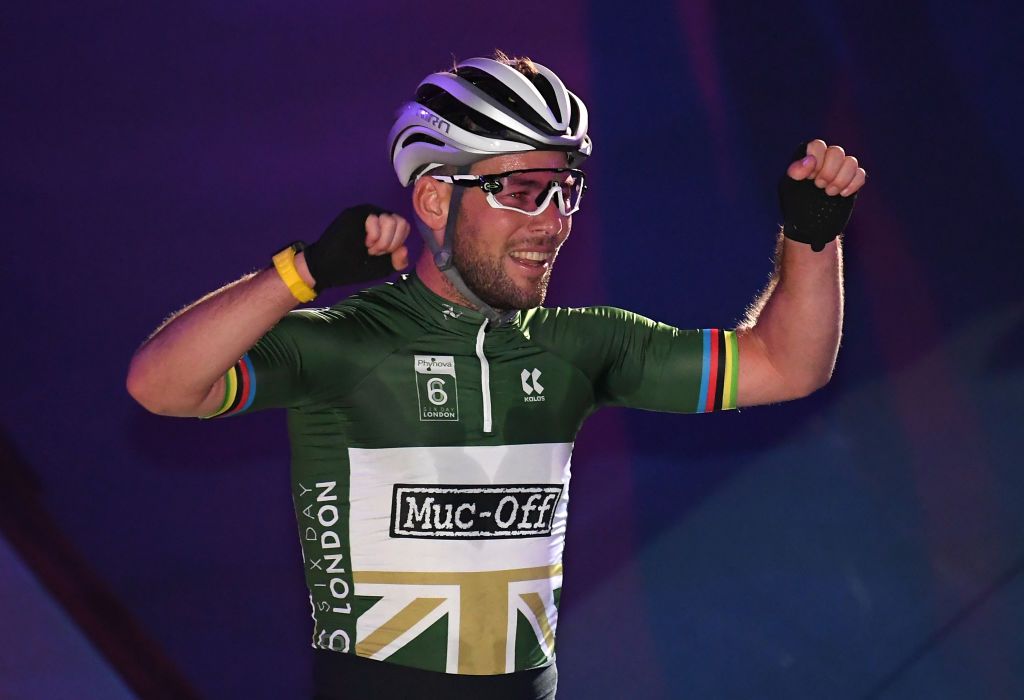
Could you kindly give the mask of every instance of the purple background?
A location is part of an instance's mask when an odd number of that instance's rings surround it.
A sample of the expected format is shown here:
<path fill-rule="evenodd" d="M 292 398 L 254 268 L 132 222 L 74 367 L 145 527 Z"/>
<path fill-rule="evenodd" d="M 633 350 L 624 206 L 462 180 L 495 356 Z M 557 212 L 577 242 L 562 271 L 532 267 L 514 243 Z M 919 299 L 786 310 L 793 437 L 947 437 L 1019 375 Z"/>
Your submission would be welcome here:
<path fill-rule="evenodd" d="M 386 5 L 247 3 L 43 3 L 5 11 L 2 23 L 2 146 L 4 379 L 0 437 L 37 484 L 41 507 L 166 661 L 202 697 L 292 698 L 307 693 L 311 625 L 289 492 L 284 418 L 277 411 L 217 423 L 157 418 L 133 404 L 122 387 L 130 354 L 166 314 L 269 260 L 269 254 L 295 238 L 313 239 L 342 207 L 368 200 L 409 215 L 408 199 L 387 163 L 385 140 L 393 114 L 425 73 L 498 47 L 548 64 L 589 104 L 595 150 L 587 168 L 593 184 L 557 270 L 549 304 L 615 304 L 682 327 L 733 326 L 767 278 L 778 218 L 774 185 L 796 143 L 819 136 L 857 156 L 871 177 L 847 233 L 847 331 L 834 382 L 809 400 L 700 418 L 606 410 L 586 425 L 578 441 L 559 640 L 560 699 L 636 697 L 1014 698 L 1024 696 L 1024 482 L 1020 460 L 1024 289 L 1022 245 L 1020 51 L 1008 28 L 1022 25 L 1019 4 L 740 2 L 582 3 L 397 3 Z M 27 623 L 3 640 L 6 652 L 53 629 Z"/>

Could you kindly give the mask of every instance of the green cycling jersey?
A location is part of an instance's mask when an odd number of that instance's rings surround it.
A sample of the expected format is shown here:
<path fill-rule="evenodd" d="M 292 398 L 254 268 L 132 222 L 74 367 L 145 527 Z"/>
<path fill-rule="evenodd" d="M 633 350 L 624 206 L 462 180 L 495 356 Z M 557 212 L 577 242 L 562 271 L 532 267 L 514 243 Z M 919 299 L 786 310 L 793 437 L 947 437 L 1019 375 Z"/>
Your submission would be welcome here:
<path fill-rule="evenodd" d="M 458 674 L 491 675 L 544 666 L 554 659 L 572 445 L 583 420 L 599 407 L 613 405 L 672 412 L 706 412 L 735 406 L 738 355 L 734 333 L 714 329 L 683 331 L 613 307 L 537 308 L 518 312 L 508 324 L 491 328 L 483 315 L 440 298 L 413 275 L 362 292 L 330 308 L 292 311 L 228 371 L 222 417 L 276 406 L 288 409 L 293 495 L 314 622 L 313 646 L 418 668 Z"/>

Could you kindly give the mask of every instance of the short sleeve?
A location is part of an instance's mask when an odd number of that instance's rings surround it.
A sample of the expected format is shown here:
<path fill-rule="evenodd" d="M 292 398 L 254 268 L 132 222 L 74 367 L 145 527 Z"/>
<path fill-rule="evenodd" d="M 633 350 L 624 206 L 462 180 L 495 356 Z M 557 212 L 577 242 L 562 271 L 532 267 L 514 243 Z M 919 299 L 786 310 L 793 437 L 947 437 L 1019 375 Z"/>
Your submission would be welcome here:
<path fill-rule="evenodd" d="M 701 413 L 735 408 L 738 356 L 735 332 L 718 329 L 683 330 L 636 315 L 628 325 L 622 344 L 613 349 L 613 358 L 600 388 L 609 404 L 658 411 Z"/>
<path fill-rule="evenodd" d="M 295 408 L 317 401 L 330 386 L 320 385 L 313 387 L 307 380 L 310 368 L 321 364 L 339 349 L 335 334 L 331 329 L 330 310 L 305 310 L 291 312 L 261 338 L 225 373 L 225 395 L 218 410 L 205 418 L 223 417 L 270 408 Z"/>
<path fill-rule="evenodd" d="M 611 307 L 590 307 L 581 309 L 554 309 L 542 319 L 533 335 L 575 364 L 590 377 L 598 405 L 622 406 L 657 411 L 696 413 L 735 408 L 738 370 L 738 354 L 735 332 L 718 329 L 682 330 L 628 311 Z"/>

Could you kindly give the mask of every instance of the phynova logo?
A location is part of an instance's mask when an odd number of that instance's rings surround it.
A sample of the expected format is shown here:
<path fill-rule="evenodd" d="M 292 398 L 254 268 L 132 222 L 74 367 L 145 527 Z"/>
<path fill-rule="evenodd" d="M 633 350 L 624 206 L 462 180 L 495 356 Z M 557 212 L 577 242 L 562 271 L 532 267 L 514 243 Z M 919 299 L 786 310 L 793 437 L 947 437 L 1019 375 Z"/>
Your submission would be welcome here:
<path fill-rule="evenodd" d="M 394 538 L 471 539 L 545 537 L 551 534 L 555 509 L 564 488 L 559 484 L 515 484 L 488 486 L 476 485 L 436 485 L 394 484 L 390 534 Z"/>
<path fill-rule="evenodd" d="M 526 395 L 523 398 L 524 402 L 542 402 L 546 400 L 543 394 L 544 388 L 538 381 L 542 373 L 539 369 L 535 368 L 532 370 L 523 369 L 521 373 L 521 383 L 523 391 Z"/>
<path fill-rule="evenodd" d="M 414 355 L 414 366 L 419 407 L 421 421 L 458 421 L 458 395 L 454 356 L 426 355 Z"/>

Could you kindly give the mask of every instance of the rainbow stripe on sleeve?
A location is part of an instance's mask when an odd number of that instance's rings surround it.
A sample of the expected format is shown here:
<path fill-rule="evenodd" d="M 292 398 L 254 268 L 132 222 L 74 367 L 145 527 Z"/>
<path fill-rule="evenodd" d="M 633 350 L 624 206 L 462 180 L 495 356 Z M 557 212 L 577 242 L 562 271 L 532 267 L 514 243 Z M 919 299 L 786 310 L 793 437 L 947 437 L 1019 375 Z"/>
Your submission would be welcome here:
<path fill-rule="evenodd" d="M 253 366 L 247 353 L 231 368 L 225 373 L 225 394 L 224 399 L 219 409 L 205 418 L 211 418 L 236 414 L 244 411 L 250 407 L 255 396 L 256 388 L 256 378 Z"/>
<path fill-rule="evenodd" d="M 703 337 L 703 360 L 700 389 L 696 412 L 701 413 L 736 408 L 736 392 L 738 372 L 738 349 L 735 331 L 725 331 L 717 329 L 704 329 L 702 333 Z"/>

